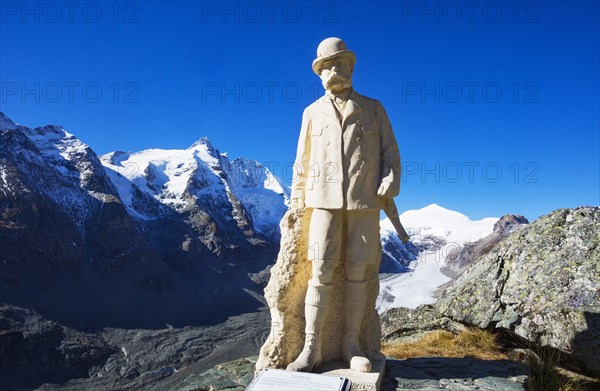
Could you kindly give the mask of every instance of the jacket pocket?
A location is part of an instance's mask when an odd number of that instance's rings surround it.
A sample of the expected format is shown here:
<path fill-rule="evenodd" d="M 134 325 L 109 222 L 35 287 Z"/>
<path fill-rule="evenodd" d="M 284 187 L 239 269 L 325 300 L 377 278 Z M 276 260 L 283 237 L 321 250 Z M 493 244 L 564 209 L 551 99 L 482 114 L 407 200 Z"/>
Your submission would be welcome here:
<path fill-rule="evenodd" d="M 376 134 L 376 128 L 372 125 L 374 124 L 366 123 L 368 124 L 362 123 L 360 124 L 361 132 L 364 136 L 372 136 Z"/>

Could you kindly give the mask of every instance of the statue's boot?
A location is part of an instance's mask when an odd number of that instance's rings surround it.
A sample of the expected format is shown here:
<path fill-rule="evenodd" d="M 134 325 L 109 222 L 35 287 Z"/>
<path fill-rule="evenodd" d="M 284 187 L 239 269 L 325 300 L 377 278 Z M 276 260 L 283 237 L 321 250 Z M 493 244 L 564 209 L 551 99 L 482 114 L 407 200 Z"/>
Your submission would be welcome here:
<path fill-rule="evenodd" d="M 342 353 L 343 357 L 349 365 L 350 369 L 363 372 L 370 372 L 372 368 L 372 364 L 368 358 L 364 356 L 360 348 L 359 339 L 362 321 L 364 316 L 367 298 L 367 282 L 354 282 L 346 281 L 344 291 L 344 332 L 342 342 Z"/>
<path fill-rule="evenodd" d="M 325 285 L 319 284 L 311 279 L 308 286 L 305 302 L 305 316 L 306 320 L 304 348 L 296 360 L 287 366 L 287 370 L 309 372 L 321 363 L 321 338 L 322 332 L 326 319 L 329 307 L 332 288 L 332 285 Z"/>

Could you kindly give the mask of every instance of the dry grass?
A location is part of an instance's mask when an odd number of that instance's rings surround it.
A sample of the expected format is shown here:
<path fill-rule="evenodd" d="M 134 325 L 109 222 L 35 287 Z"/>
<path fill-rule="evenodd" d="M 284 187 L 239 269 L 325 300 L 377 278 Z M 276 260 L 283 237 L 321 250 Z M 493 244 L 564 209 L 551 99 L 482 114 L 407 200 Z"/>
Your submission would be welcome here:
<path fill-rule="evenodd" d="M 463 357 L 472 357 L 486 360 L 503 359 L 507 358 L 506 354 L 502 352 L 496 338 L 496 335 L 486 330 L 472 328 L 455 334 L 447 331 L 437 330 L 427 334 L 419 340 L 411 342 L 385 343 L 382 346 L 382 352 L 388 356 L 403 359 L 407 358 L 431 356 L 460 358 Z"/>
<path fill-rule="evenodd" d="M 410 342 L 384 343 L 381 350 L 387 356 L 401 359 L 431 356 L 457 358 L 468 357 L 486 360 L 508 359 L 507 354 L 502 350 L 495 334 L 490 331 L 474 328 L 456 333 L 439 330 L 427 334 L 418 340 Z M 596 379 L 588 378 L 571 373 L 567 373 L 559 367 L 560 355 L 557 351 L 538 350 L 534 353 L 530 350 L 523 360 L 529 369 L 527 388 L 531 391 L 590 391 L 600 390 L 600 383 Z"/>

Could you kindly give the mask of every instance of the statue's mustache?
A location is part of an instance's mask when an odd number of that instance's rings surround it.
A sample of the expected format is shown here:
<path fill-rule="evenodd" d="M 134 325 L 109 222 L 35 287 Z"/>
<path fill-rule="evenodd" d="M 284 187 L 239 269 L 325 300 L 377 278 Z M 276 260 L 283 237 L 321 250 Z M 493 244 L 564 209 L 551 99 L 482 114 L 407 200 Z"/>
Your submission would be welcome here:
<path fill-rule="evenodd" d="M 351 77 L 344 74 L 338 73 L 330 73 L 323 81 L 323 87 L 328 90 L 334 89 L 347 88 L 351 86 Z"/>
<path fill-rule="evenodd" d="M 333 73 L 330 73 L 325 81 L 327 83 L 333 82 L 337 82 L 337 81 L 341 82 L 349 80 L 349 77 L 346 75 L 341 73 L 335 72 L 331 72 Z"/>

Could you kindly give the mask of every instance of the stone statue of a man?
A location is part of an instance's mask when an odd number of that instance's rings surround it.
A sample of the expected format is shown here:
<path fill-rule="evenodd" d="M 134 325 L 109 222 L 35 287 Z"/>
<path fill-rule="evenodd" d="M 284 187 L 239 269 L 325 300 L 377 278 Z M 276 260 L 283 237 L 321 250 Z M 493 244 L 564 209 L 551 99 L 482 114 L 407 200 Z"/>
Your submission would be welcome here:
<path fill-rule="evenodd" d="M 362 96 L 353 90 L 351 79 L 356 58 L 341 39 L 332 37 L 322 41 L 317 50 L 317 58 L 313 61 L 312 69 L 319 76 L 326 91 L 324 95 L 304 110 L 298 145 L 291 199 L 292 209 L 312 208 L 308 237 L 308 258 L 312 263 L 312 274 L 305 297 L 305 338 L 303 351 L 286 369 L 297 371 L 310 371 L 321 362 L 321 334 L 331 306 L 343 305 L 343 330 L 341 352 L 351 369 L 366 372 L 371 371 L 371 362 L 361 351 L 359 340 L 362 320 L 367 302 L 366 268 L 378 260 L 380 248 L 379 223 L 380 209 L 384 208 L 386 201 L 399 193 L 400 175 L 400 158 L 397 143 L 386 112 L 379 101 Z M 334 270 L 340 262 L 344 262 L 345 281 L 343 291 L 343 304 L 332 302 L 332 283 Z"/>

